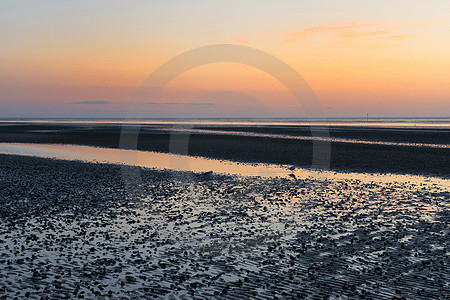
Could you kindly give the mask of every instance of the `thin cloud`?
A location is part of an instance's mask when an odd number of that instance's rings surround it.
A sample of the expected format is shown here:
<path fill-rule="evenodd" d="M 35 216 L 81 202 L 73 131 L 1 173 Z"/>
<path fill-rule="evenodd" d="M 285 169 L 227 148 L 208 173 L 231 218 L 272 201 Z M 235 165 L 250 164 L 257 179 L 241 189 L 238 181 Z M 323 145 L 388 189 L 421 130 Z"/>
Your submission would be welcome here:
<path fill-rule="evenodd" d="M 431 27 L 434 26 L 442 24 L 448 22 L 447 20 L 430 20 L 426 21 L 419 21 L 410 23 L 403 26 L 399 26 L 398 28 L 414 29 Z"/>
<path fill-rule="evenodd" d="M 112 102 L 108 101 L 98 100 L 96 101 L 85 101 L 73 102 L 70 104 L 112 104 Z"/>
<path fill-rule="evenodd" d="M 389 34 L 389 31 L 383 30 L 377 30 L 379 31 L 361 32 L 345 32 L 341 34 L 342 37 L 347 38 L 363 37 L 368 36 L 374 36 L 385 35 Z"/>
<path fill-rule="evenodd" d="M 214 103 L 188 103 L 188 105 L 201 106 L 213 106 L 216 104 Z"/>
<path fill-rule="evenodd" d="M 213 106 L 216 104 L 214 103 L 206 103 L 188 102 L 148 102 L 145 104 L 156 105 L 185 105 L 202 106 Z"/>
<path fill-rule="evenodd" d="M 394 25 L 390 20 L 360 20 L 358 21 L 345 21 L 330 25 L 310 27 L 300 30 L 287 33 L 288 37 L 284 40 L 288 42 L 292 42 L 304 39 L 321 34 L 336 35 L 342 38 L 359 38 L 364 37 L 387 36 L 394 38 L 406 38 L 414 35 L 411 34 L 404 34 L 398 31 L 431 27 L 442 23 L 444 21 L 423 21 L 411 22 L 406 24 Z"/>
<path fill-rule="evenodd" d="M 182 103 L 170 102 L 148 102 L 145 104 L 154 105 L 175 105 L 180 104 Z"/>
<path fill-rule="evenodd" d="M 364 21 L 351 21 L 341 22 L 337 24 L 332 25 L 320 26 L 311 27 L 289 33 L 288 32 L 289 37 L 285 41 L 296 41 L 314 35 L 322 33 L 338 32 L 342 32 L 346 30 L 359 30 L 362 28 L 368 28 L 366 27 L 385 25 L 389 23 L 388 21 L 384 20 L 366 20 Z"/>
<path fill-rule="evenodd" d="M 415 36 L 411 34 L 402 34 L 400 35 L 392 35 L 391 38 L 394 39 L 402 39 L 407 38 Z"/>

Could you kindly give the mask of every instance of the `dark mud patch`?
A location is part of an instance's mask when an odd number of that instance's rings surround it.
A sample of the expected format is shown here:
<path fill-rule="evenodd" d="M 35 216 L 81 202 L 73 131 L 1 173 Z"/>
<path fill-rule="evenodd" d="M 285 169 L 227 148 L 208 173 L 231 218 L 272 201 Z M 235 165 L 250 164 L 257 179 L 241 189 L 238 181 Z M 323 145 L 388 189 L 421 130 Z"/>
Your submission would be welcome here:
<path fill-rule="evenodd" d="M 0 177 L 0 294 L 5 298 L 130 298 L 157 298 L 173 296 L 198 299 L 217 298 L 244 299 L 305 298 L 428 299 L 448 299 L 450 295 L 449 211 L 450 201 L 448 192 L 426 181 L 422 184 L 404 183 L 366 183 L 356 180 L 297 180 L 248 178 L 142 170 L 143 185 L 136 191 L 125 186 L 119 166 L 1 155 Z"/>

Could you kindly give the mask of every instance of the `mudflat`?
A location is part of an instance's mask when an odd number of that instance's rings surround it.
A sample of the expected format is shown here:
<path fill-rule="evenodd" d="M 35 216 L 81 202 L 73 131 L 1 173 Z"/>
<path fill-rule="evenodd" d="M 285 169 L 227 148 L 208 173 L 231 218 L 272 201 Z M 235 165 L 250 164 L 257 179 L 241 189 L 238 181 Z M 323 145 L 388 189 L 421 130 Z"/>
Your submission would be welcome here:
<path fill-rule="evenodd" d="M 135 148 L 141 150 L 177 153 L 246 162 L 260 162 L 299 165 L 306 168 L 311 167 L 313 156 L 313 145 L 310 126 L 216 126 L 208 126 L 204 125 L 183 127 L 164 124 L 149 125 L 139 125 L 137 141 Z M 326 130 L 329 140 L 321 143 L 329 143 L 330 150 L 330 169 L 363 172 L 378 172 L 433 175 L 447 177 L 450 173 L 450 130 L 445 128 L 393 128 L 338 126 L 319 127 L 317 131 Z M 0 142 L 51 143 L 88 145 L 115 148 L 121 147 L 120 138 L 128 135 L 123 126 L 116 124 L 52 124 L 5 123 L 0 128 Z M 187 144 L 182 147 L 170 147 L 179 140 Z"/>
<path fill-rule="evenodd" d="M 179 297 L 248 299 L 326 297 L 360 297 L 378 299 L 446 299 L 450 298 L 449 219 L 450 197 L 448 187 L 435 185 L 432 179 L 420 183 L 396 182 L 365 182 L 353 179 L 327 180 L 265 178 L 137 169 L 140 181 L 126 175 L 129 167 L 8 155 L 0 155 L 0 294 L 4 297 L 92 298 L 96 297 L 131 298 L 174 296 Z"/>

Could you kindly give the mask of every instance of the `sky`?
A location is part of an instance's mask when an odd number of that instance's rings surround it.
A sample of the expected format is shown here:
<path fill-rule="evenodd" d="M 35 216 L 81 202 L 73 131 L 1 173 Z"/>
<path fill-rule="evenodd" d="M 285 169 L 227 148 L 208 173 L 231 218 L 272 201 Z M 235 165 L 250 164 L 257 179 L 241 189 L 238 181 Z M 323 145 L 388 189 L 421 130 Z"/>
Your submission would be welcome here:
<path fill-rule="evenodd" d="M 447 1 L 436 0 L 326 1 L 140 1 L 136 0 L 122 1 L 48 1 L 0 0 L 0 118 L 116 118 L 136 116 L 154 118 L 163 117 L 314 117 L 283 83 L 269 73 L 245 64 L 233 62 L 216 62 L 196 67 L 176 76 L 153 97 L 137 99 L 136 95 L 152 85 L 146 79 L 159 67 L 176 56 L 196 48 L 218 44 L 233 44 L 255 48 L 281 60 L 298 73 L 314 93 L 321 108 L 321 117 L 364 117 L 368 114 L 374 117 L 450 117 L 450 7 Z"/>

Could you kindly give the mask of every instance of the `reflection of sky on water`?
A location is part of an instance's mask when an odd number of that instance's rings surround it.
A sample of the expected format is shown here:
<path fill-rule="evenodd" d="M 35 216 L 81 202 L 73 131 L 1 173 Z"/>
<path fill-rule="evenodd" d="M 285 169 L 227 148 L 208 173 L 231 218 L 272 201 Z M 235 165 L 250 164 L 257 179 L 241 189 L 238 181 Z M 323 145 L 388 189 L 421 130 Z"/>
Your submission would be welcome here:
<path fill-rule="evenodd" d="M 340 138 L 332 138 L 313 136 L 297 136 L 282 134 L 269 134 L 263 133 L 243 132 L 239 131 L 219 130 L 214 130 L 206 129 L 208 130 L 198 129 L 185 129 L 170 128 L 166 129 L 159 129 L 162 130 L 166 130 L 172 132 L 176 131 L 186 133 L 217 134 L 232 135 L 236 136 L 259 137 L 268 138 L 289 139 L 300 140 L 323 141 L 331 142 L 348 143 L 367 144 L 376 145 L 399 146 L 415 147 L 438 148 L 445 148 L 450 149 L 450 145 L 440 144 L 434 144 L 399 142 L 394 142 L 372 141 L 356 139 Z"/>
<path fill-rule="evenodd" d="M 49 203 L 50 210 L 61 212 L 37 215 L 24 213 L 25 223 L 17 222 L 17 227 L 6 227 L 0 234 L 4 246 L 0 250 L 5 262 L 23 258 L 26 263 L 13 263 L 1 271 L 0 284 L 19 290 L 31 290 L 29 283 L 51 287 L 43 292 L 57 297 L 63 291 L 72 293 L 74 286 L 81 283 L 81 289 L 88 298 L 95 298 L 90 289 L 93 281 L 106 286 L 117 295 L 143 299 L 145 289 L 155 282 L 160 286 L 151 291 L 184 296 L 192 283 L 199 281 L 209 283 L 198 287 L 196 292 L 204 298 L 245 277 L 243 288 L 229 291 L 234 298 L 244 298 L 248 290 L 257 290 L 263 298 L 271 298 L 274 287 L 288 291 L 303 285 L 309 295 L 322 291 L 312 284 L 319 282 L 327 292 L 333 287 L 340 293 L 345 292 L 342 282 L 372 282 L 366 290 L 393 298 L 398 288 L 415 293 L 415 289 L 443 290 L 438 280 L 445 265 L 445 251 L 448 241 L 443 233 L 449 220 L 444 218 L 449 206 L 447 199 L 450 181 L 434 177 L 326 172 L 297 169 L 294 173 L 306 180 L 275 179 L 274 174 L 291 174 L 285 165 L 243 164 L 160 153 L 66 145 L 0 144 L 0 153 L 16 153 L 39 156 L 118 162 L 149 166 L 162 166 L 229 173 L 266 171 L 266 177 L 211 177 L 212 180 L 184 181 L 182 177 L 171 177 L 170 173 L 146 177 L 147 194 L 141 198 L 107 200 L 114 204 L 106 209 L 97 201 L 89 201 L 90 205 L 83 210 L 82 206 L 65 206 L 64 201 L 56 201 L 51 186 L 66 186 L 58 192 L 81 189 L 77 184 L 64 185 L 68 179 L 59 173 L 47 182 L 32 179 L 39 186 L 47 186 L 45 196 L 37 200 Z M 42 271 L 50 279 L 30 281 L 30 266 Z M 62 288 L 47 283 L 60 274 L 65 274 Z M 111 194 L 110 186 L 102 190 L 102 183 L 92 185 L 100 188 L 100 194 L 120 195 L 120 190 Z M 183 283 L 168 274 L 188 274 Z M 122 180 L 105 174 L 105 182 Z M 383 277 L 375 273 L 379 267 L 383 270 Z M 261 286 L 260 282 L 272 282 L 272 286 Z M 429 262 L 429 268 L 424 270 L 422 262 Z M 308 270 L 314 270 L 315 277 L 309 277 Z M 28 180 L 22 177 L 13 177 L 15 181 Z M 38 236 L 38 241 L 31 240 L 29 236 Z M 28 279 L 19 283 L 18 276 Z M 27 261 L 34 254 L 34 261 Z"/>
<path fill-rule="evenodd" d="M 450 191 L 450 180 L 437 177 L 431 177 L 411 175 L 338 172 L 314 170 L 297 168 L 293 171 L 288 169 L 291 166 L 270 164 L 251 164 L 174 154 L 132 150 L 105 148 L 75 145 L 43 144 L 5 143 L 0 143 L 0 154 L 13 154 L 72 160 L 81 160 L 91 162 L 113 163 L 159 169 L 169 169 L 178 171 L 207 172 L 211 171 L 215 173 L 245 176 L 259 176 L 269 178 L 279 177 L 284 178 L 291 178 L 294 174 L 296 179 L 303 179 L 307 178 L 325 180 L 345 180 L 356 179 L 367 183 L 374 182 L 390 183 L 395 182 L 410 184 L 414 183 L 428 186 L 435 185 Z"/>

